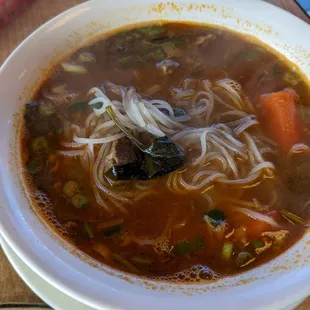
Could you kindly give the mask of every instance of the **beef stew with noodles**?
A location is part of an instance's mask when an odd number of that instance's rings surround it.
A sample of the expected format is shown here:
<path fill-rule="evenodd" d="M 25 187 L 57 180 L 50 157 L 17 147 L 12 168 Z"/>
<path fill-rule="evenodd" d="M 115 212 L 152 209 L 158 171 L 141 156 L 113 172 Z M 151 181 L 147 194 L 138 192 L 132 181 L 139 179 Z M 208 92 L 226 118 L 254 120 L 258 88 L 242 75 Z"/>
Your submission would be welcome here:
<path fill-rule="evenodd" d="M 155 279 L 186 282 L 209 281 L 252 268 L 281 254 L 302 236 L 308 225 L 310 206 L 310 148 L 309 133 L 310 115 L 309 104 L 310 92 L 306 79 L 288 60 L 254 38 L 212 26 L 181 23 L 156 23 L 117 30 L 94 44 L 84 47 L 53 68 L 31 102 L 26 104 L 24 114 L 24 128 L 21 146 L 26 180 L 37 210 L 61 236 L 92 257 L 114 268 Z"/>

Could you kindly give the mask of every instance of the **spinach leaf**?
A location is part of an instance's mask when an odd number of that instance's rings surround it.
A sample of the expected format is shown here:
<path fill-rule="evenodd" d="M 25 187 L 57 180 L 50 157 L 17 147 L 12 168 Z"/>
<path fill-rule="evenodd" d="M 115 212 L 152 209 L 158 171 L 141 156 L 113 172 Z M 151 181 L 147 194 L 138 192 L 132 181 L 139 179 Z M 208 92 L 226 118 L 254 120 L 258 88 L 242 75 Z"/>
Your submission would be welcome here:
<path fill-rule="evenodd" d="M 143 151 L 145 155 L 144 165 L 144 169 L 147 173 L 149 178 L 156 176 L 160 176 L 166 174 L 175 170 L 183 166 L 186 162 L 186 158 L 184 153 L 180 146 L 172 141 L 169 137 L 166 136 L 162 137 L 154 138 L 149 146 Z"/>

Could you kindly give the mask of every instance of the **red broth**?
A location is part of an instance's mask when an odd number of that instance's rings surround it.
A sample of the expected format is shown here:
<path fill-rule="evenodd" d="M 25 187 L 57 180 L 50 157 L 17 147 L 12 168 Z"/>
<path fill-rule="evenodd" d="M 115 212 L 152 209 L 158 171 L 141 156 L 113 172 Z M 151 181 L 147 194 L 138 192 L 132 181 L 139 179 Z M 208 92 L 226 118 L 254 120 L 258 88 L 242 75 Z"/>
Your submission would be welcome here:
<path fill-rule="evenodd" d="M 123 29 L 93 44 L 82 48 L 54 68 L 31 102 L 26 103 L 24 133 L 21 142 L 26 178 L 37 205 L 37 212 L 43 215 L 52 228 L 82 251 L 94 258 L 114 268 L 157 279 L 192 282 L 215 279 L 238 273 L 266 262 L 284 252 L 302 236 L 308 224 L 310 184 L 310 158 L 308 148 L 308 126 L 310 118 L 308 104 L 310 96 L 307 83 L 286 59 L 250 37 L 243 36 L 221 28 L 178 23 L 163 23 L 128 29 Z M 174 182 L 183 172 L 185 181 L 191 179 L 200 168 L 192 169 L 189 163 L 175 172 L 147 181 L 130 180 L 112 183 L 116 188 L 121 184 L 120 194 L 133 191 L 138 185 L 151 184 L 150 189 L 142 190 L 140 198 L 111 208 L 113 201 L 102 194 L 101 198 L 109 207 L 101 207 L 94 193 L 93 167 L 83 165 L 79 156 L 62 156 L 61 151 L 75 151 L 63 145 L 72 141 L 65 135 L 72 123 L 82 128 L 93 109 L 87 104 L 90 99 L 88 93 L 91 88 L 108 82 L 125 87 L 133 86 L 143 98 L 164 100 L 174 108 L 180 108 L 188 114 L 193 112 L 194 96 L 206 80 L 212 85 L 229 78 L 240 84 L 243 91 L 237 90 L 242 102 L 247 106 L 244 113 L 252 113 L 259 121 L 255 128 L 269 140 L 275 137 L 269 130 L 282 130 L 281 125 L 269 112 L 264 114 L 261 95 L 279 92 L 275 99 L 278 104 L 281 93 L 287 88 L 294 93 L 293 106 L 303 127 L 297 141 L 303 145 L 289 151 L 281 149 L 279 140 L 259 149 L 263 158 L 275 167 L 255 184 L 233 187 L 215 180 L 210 186 L 202 191 L 192 190 L 171 190 L 166 185 Z M 184 124 L 185 128 L 206 128 L 205 113 L 203 117 L 193 116 Z M 212 125 L 233 122 L 237 117 L 228 113 L 224 120 L 219 119 L 225 111 L 218 110 L 216 115 L 211 113 Z M 249 168 L 239 154 L 233 154 L 232 159 L 240 172 Z M 222 163 L 214 159 L 202 166 L 218 171 Z M 214 86 L 213 92 L 229 103 L 232 99 Z M 181 89 L 189 91 L 187 96 L 177 99 L 176 93 Z M 192 149 L 181 143 L 186 155 L 191 154 Z M 242 135 L 232 134 L 233 138 L 243 143 Z M 286 114 L 284 123 L 292 120 Z M 98 155 L 99 149 L 95 145 L 94 152 Z M 209 99 L 200 103 L 210 103 Z M 263 218 L 257 217 L 258 212 Z"/>

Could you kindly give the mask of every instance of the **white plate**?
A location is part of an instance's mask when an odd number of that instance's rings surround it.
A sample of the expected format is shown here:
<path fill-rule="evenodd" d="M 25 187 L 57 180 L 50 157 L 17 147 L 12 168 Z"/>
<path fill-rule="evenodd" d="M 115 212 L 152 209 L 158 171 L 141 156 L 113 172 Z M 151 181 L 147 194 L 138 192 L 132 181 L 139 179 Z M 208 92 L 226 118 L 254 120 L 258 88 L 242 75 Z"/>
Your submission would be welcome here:
<path fill-rule="evenodd" d="M 66 310 L 70 309 L 77 310 L 93 310 L 95 309 L 81 303 L 58 290 L 51 285 L 34 272 L 21 260 L 4 240 L 0 234 L 0 243 L 3 250 L 11 264 L 19 275 L 24 281 L 31 289 L 38 296 L 55 310 Z"/>

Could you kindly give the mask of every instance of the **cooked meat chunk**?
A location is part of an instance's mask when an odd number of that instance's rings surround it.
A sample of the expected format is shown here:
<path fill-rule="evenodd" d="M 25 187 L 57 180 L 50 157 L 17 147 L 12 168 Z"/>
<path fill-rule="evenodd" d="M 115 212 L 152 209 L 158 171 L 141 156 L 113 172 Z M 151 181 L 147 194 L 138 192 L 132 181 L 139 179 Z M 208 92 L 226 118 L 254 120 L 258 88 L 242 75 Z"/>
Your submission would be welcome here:
<path fill-rule="evenodd" d="M 137 161 L 137 155 L 136 157 L 135 147 L 132 143 L 128 138 L 125 138 L 114 141 L 112 144 L 112 147 L 110 152 L 108 156 L 106 158 L 106 164 L 105 173 L 113 167 L 116 166 L 120 166 L 128 164 Z"/>

